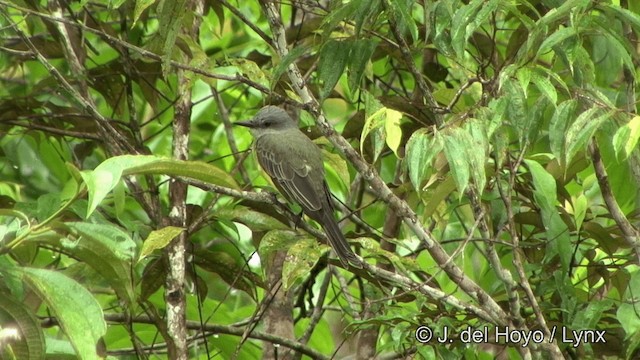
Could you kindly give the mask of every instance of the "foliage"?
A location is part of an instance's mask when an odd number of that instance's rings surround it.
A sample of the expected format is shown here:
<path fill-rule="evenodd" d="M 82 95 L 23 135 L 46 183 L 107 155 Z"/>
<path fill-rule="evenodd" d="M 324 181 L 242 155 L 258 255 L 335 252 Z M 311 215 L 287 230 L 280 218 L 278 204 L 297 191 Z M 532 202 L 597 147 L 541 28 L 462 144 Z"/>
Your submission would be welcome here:
<path fill-rule="evenodd" d="M 167 317 L 174 300 L 186 304 L 188 358 L 290 358 L 294 352 L 310 358 L 389 356 L 430 358 L 491 357 L 637 357 L 640 340 L 639 282 L 640 124 L 636 103 L 640 9 L 634 2 L 573 0 L 559 1 L 442 0 L 434 2 L 395 0 L 305 2 L 149 1 L 0 1 L 1 46 L 0 133 L 0 357 L 21 359 L 173 356 L 181 350 Z M 351 211 L 342 211 L 345 234 L 369 265 L 362 269 L 338 269 L 316 229 L 268 194 L 274 190 L 247 151 L 252 141 L 247 131 L 232 127 L 233 121 L 247 119 L 263 104 L 285 105 L 324 152 L 329 188 Z M 186 265 L 171 259 L 172 243 L 186 237 Z M 189 184 L 184 215 L 180 218 L 176 183 Z M 173 273 L 186 273 L 185 296 L 169 287 Z M 275 320 L 291 327 L 291 333 L 269 330 Z M 426 325 L 433 332 L 429 342 L 419 336 Z M 293 318 L 274 318 L 281 305 Z M 3 336 L 6 329 L 17 329 L 19 338 Z M 545 341 L 524 341 L 527 335 L 541 335 Z M 469 334 L 479 330 L 479 340 L 469 344 Z M 440 343 L 435 338 L 448 333 L 451 341 Z M 175 156 L 188 143 L 188 157 Z M 510 338 L 495 335 L 509 327 Z"/>

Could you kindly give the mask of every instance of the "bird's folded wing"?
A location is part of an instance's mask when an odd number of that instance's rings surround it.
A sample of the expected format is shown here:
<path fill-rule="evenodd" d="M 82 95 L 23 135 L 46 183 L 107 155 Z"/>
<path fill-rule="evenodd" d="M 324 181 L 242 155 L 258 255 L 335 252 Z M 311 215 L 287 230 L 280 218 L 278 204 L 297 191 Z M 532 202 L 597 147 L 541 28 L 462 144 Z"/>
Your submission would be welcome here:
<path fill-rule="evenodd" d="M 273 151 L 262 148 L 257 154 L 258 161 L 262 167 L 268 174 L 279 188 L 289 199 L 298 203 L 307 211 L 317 211 L 322 208 L 323 204 L 321 199 L 322 193 L 315 189 L 309 173 L 312 169 L 301 159 L 295 159 L 301 163 L 295 167 L 291 158 L 277 159 Z"/>

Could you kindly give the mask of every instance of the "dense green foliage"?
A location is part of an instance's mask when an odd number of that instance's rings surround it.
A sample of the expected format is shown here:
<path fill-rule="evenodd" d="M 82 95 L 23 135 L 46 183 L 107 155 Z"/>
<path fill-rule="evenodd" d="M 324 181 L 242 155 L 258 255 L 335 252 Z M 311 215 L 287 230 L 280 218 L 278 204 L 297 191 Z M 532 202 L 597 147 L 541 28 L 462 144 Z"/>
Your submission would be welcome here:
<path fill-rule="evenodd" d="M 119 357 L 126 358 L 338 358 L 356 354 L 361 358 L 472 358 L 637 357 L 640 341 L 640 236 L 640 168 L 637 82 L 640 6 L 635 2 L 572 0 L 442 0 L 438 1 L 366 0 L 277 3 L 249 1 L 88 1 L 0 0 L 0 358 L 14 359 Z M 323 150 L 329 186 L 343 206 L 343 231 L 369 266 L 364 269 L 341 269 L 313 223 L 298 220 L 295 205 L 291 211 L 267 194 L 275 191 L 250 155 L 251 136 L 231 123 L 249 118 L 264 104 L 285 105 Z M 173 325 L 186 327 L 188 355 L 174 334 Z M 185 260 L 170 254 L 178 239 L 186 240 Z M 186 304 L 185 317 L 173 324 L 170 311 Z M 419 342 L 421 325 L 435 331 L 429 342 Z M 187 276 L 181 292 L 170 287 L 180 272 Z M 466 336 L 475 329 L 490 336 L 471 343 Z M 177 184 L 189 184 L 183 202 Z M 4 335 L 7 329 L 17 329 L 20 338 Z M 512 338 L 495 336 L 509 327 Z M 447 333 L 451 341 L 439 342 L 434 338 Z M 542 336 L 543 341 L 526 341 L 528 335 Z M 276 317 L 280 310 L 294 317 Z"/>

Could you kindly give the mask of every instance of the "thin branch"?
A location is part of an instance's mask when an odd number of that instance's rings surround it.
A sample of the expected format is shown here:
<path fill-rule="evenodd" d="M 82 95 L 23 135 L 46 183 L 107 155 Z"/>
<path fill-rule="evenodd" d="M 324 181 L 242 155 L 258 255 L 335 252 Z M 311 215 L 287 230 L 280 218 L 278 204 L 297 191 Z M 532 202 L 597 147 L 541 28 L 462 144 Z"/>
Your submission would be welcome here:
<path fill-rule="evenodd" d="M 318 360 L 329 360 L 329 358 L 321 353 L 297 341 L 283 338 L 254 330 L 247 335 L 252 339 L 261 340 L 286 347 Z M 241 327 L 230 325 L 226 325 L 202 324 L 197 321 L 187 321 L 186 325 L 188 329 L 193 330 L 204 331 L 206 334 L 199 333 L 196 337 L 192 337 L 190 340 L 198 337 L 207 336 L 212 336 L 218 334 L 225 334 L 237 336 L 243 336 L 245 330 Z M 141 324 L 151 324 L 156 325 L 156 323 L 151 317 L 143 315 L 129 318 L 124 314 L 105 314 L 104 317 L 107 322 L 118 324 L 124 324 L 128 321 Z M 49 327 L 59 325 L 57 319 L 53 317 L 48 317 L 40 324 L 44 327 Z M 155 346 L 166 347 L 166 345 L 157 345 Z"/>
<path fill-rule="evenodd" d="M 483 317 L 496 324 L 507 325 L 507 315 L 491 296 L 466 275 L 455 263 L 449 261 L 450 257 L 442 247 L 432 237 L 428 230 L 423 226 L 414 210 L 404 201 L 394 194 L 372 166 L 367 163 L 351 146 L 347 140 L 335 131 L 327 121 L 320 109 L 318 102 L 311 94 L 304 82 L 300 72 L 295 63 L 291 63 L 288 68 L 288 73 L 292 86 L 305 105 L 305 109 L 314 115 L 318 127 L 324 135 L 348 160 L 369 184 L 377 196 L 392 207 L 397 214 L 404 222 L 424 244 L 433 258 L 456 284 L 471 297 L 481 305 Z M 283 26 L 277 9 L 274 3 L 270 1 L 264 1 L 260 3 L 264 7 L 274 38 L 274 46 L 281 57 L 287 56 L 288 52 Z"/>
<path fill-rule="evenodd" d="M 85 31 L 98 35 L 106 42 L 115 48 L 123 47 L 132 51 L 146 58 L 155 60 L 162 63 L 163 59 L 162 56 L 119 39 L 104 32 L 76 22 L 18 6 L 10 2 L 0 0 L 0 5 L 18 10 L 24 13 L 40 17 L 49 20 L 75 26 Z M 294 101 L 277 93 L 273 92 L 267 87 L 253 81 L 238 74 L 234 75 L 215 74 L 198 67 L 186 65 L 177 61 L 171 60 L 167 64 L 176 69 L 184 70 L 210 78 L 243 83 L 280 101 L 299 107 L 301 105 Z"/>
<path fill-rule="evenodd" d="M 401 53 L 406 66 L 412 74 L 424 99 L 428 102 L 425 104 L 433 109 L 439 109 L 438 105 L 429 87 L 426 82 L 423 74 L 416 66 L 410 51 L 410 47 L 402 35 L 394 18 L 394 13 L 390 11 L 388 1 L 394 1 L 392 0 L 383 0 L 382 3 L 386 11 L 389 15 L 389 25 L 399 46 L 398 47 Z M 435 122 L 438 127 L 442 126 L 443 122 L 441 117 L 438 113 L 434 113 Z"/>
<path fill-rule="evenodd" d="M 622 211 L 615 198 L 608 180 L 608 176 L 600 154 L 599 149 L 595 140 L 592 140 L 589 144 L 589 150 L 600 189 L 605 203 L 612 217 L 618 226 L 622 233 L 622 236 L 626 243 L 633 248 L 640 264 L 640 233 L 633 226 Z"/>

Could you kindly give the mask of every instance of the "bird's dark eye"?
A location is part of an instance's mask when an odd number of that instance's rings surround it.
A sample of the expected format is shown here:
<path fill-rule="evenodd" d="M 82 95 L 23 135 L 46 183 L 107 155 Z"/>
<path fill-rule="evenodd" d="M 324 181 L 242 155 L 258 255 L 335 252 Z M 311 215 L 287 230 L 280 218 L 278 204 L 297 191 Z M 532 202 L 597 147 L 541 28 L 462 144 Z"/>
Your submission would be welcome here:
<path fill-rule="evenodd" d="M 269 127 L 273 124 L 269 121 L 265 121 L 264 124 L 265 127 Z"/>

